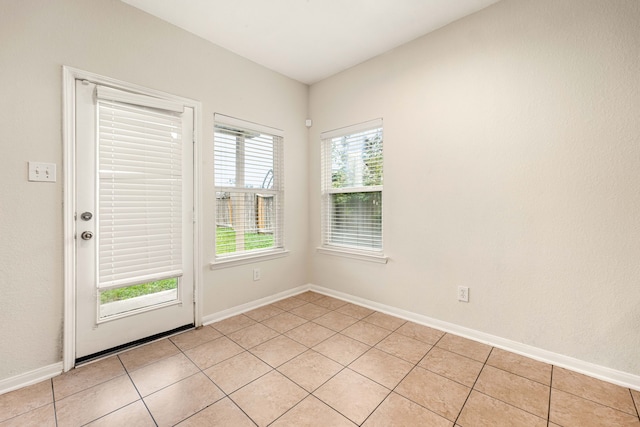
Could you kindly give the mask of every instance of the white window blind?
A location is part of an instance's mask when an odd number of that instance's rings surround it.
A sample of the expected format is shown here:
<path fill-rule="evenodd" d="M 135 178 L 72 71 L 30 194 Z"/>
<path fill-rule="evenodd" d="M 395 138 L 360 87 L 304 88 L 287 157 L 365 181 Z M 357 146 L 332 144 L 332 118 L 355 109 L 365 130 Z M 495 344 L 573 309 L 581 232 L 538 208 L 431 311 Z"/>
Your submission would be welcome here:
<path fill-rule="evenodd" d="M 321 133 L 322 145 L 321 157 L 322 166 L 322 245 L 329 248 L 334 247 L 338 249 L 382 253 L 383 248 L 382 229 L 383 159 L 383 133 L 382 120 L 379 119 L 328 132 Z"/>
<path fill-rule="evenodd" d="M 280 130 L 248 122 L 216 113 L 214 135 L 214 168 L 216 216 L 216 228 L 215 239 L 217 260 L 231 259 L 263 252 L 271 252 L 283 249 L 283 211 L 284 197 L 283 174 L 283 134 Z"/>
<path fill-rule="evenodd" d="M 173 103 L 163 104 L 163 100 L 97 86 L 98 140 L 98 211 L 100 228 L 98 235 L 98 287 L 104 289 L 133 285 L 182 275 L 182 128 L 181 107 Z"/>

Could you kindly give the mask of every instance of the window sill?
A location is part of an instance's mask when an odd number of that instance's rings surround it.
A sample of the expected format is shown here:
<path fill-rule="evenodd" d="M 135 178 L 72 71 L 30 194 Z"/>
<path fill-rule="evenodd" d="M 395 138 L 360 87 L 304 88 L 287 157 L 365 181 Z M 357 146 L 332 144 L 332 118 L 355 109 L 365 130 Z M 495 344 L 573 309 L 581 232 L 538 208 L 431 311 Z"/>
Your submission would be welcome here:
<path fill-rule="evenodd" d="M 318 247 L 316 252 L 323 254 L 335 256 L 339 256 L 354 259 L 370 262 L 385 264 L 387 263 L 389 259 L 387 256 L 370 254 L 359 252 L 344 250 L 330 248 L 324 247 Z"/>
<path fill-rule="evenodd" d="M 210 269 L 214 270 L 231 267 L 274 259 L 283 257 L 289 254 L 288 250 L 281 249 L 279 250 L 255 254 L 247 254 L 233 257 L 231 256 L 223 259 L 210 262 Z"/>

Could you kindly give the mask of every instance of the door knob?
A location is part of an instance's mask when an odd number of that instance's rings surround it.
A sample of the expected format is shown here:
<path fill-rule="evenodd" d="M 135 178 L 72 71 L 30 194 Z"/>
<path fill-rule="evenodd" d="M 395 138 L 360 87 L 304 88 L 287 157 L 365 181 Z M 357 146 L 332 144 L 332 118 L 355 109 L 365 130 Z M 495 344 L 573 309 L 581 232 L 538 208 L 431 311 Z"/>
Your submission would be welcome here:
<path fill-rule="evenodd" d="M 84 240 L 89 240 L 93 237 L 93 233 L 90 231 L 85 231 L 81 234 L 81 238 Z"/>

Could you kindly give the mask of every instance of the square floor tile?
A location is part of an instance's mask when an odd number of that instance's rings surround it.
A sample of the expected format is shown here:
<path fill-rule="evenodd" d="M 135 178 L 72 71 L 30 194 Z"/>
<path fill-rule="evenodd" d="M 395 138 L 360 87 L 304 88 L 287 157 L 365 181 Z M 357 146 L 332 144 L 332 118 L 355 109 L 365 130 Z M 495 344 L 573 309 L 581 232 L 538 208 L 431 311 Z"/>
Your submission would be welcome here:
<path fill-rule="evenodd" d="M 488 365 L 495 367 L 546 385 L 551 385 L 551 371 L 552 365 L 541 362 L 513 353 L 500 349 L 494 347 L 487 361 Z"/>
<path fill-rule="evenodd" d="M 53 397 L 51 380 L 47 380 L 36 384 L 0 395 L 0 422 L 43 406 L 53 402 Z"/>
<path fill-rule="evenodd" d="M 375 345 L 388 336 L 392 332 L 389 330 L 364 321 L 359 321 L 341 332 L 342 334 L 362 342 L 373 347 Z"/>
<path fill-rule="evenodd" d="M 341 334 L 336 334 L 312 348 L 314 350 L 335 361 L 345 366 L 349 364 L 359 357 L 371 348 L 370 346 Z"/>
<path fill-rule="evenodd" d="M 117 356 L 112 356 L 107 358 L 75 368 L 52 379 L 56 401 L 73 394 L 122 375 L 126 373 L 122 364 Z"/>
<path fill-rule="evenodd" d="M 348 418 L 356 424 L 360 425 L 386 397 L 389 393 L 389 390 L 367 378 L 347 368 L 343 370 L 314 392 L 313 395 Z"/>
<path fill-rule="evenodd" d="M 550 391 L 550 387 L 528 379 L 490 366 L 485 366 L 480 375 L 473 389 L 519 408 L 545 419 L 548 417 L 548 411 Z"/>
<path fill-rule="evenodd" d="M 122 375 L 106 382 L 97 385 L 69 396 L 56 402 L 56 414 L 59 427 L 82 425 L 97 419 L 129 404 L 132 403 L 140 398 L 135 388 L 127 375 Z"/>
<path fill-rule="evenodd" d="M 285 333 L 286 336 L 308 347 L 311 347 L 318 344 L 336 333 L 334 331 L 312 322 L 308 322 Z"/>
<path fill-rule="evenodd" d="M 227 335 L 234 332 L 252 325 L 257 322 L 244 315 L 240 313 L 240 315 L 233 316 L 218 322 L 209 325 L 223 334 Z"/>
<path fill-rule="evenodd" d="M 161 389 L 188 377 L 199 371 L 198 367 L 182 353 L 175 355 L 143 367 L 130 373 L 130 376 L 140 394 L 144 397 Z"/>
<path fill-rule="evenodd" d="M 54 406 L 53 402 L 21 414 L 17 416 L 0 422 L 1 427 L 22 427 L 26 426 L 49 427 L 56 427 L 56 420 Z M 6 415 L 4 414 L 0 417 L 4 418 Z"/>
<path fill-rule="evenodd" d="M 348 303 L 347 302 L 339 299 L 327 296 L 323 297 L 313 301 L 314 304 L 324 307 L 330 310 L 335 310 Z"/>
<path fill-rule="evenodd" d="M 615 426 L 640 426 L 640 422 L 637 415 L 632 415 L 598 403 L 552 388 L 549 420 L 552 422 L 562 426 L 596 426 L 600 427 Z"/>
<path fill-rule="evenodd" d="M 189 331 L 183 332 L 169 338 L 180 350 L 184 351 L 222 336 L 220 332 L 209 326 L 203 326 L 203 327 Z"/>
<path fill-rule="evenodd" d="M 266 305 L 250 311 L 244 313 L 244 315 L 258 322 L 261 322 L 269 318 L 284 312 L 284 310 L 273 305 Z"/>
<path fill-rule="evenodd" d="M 319 299 L 324 297 L 324 295 L 311 291 L 307 291 L 300 294 L 294 296 L 297 298 L 307 302 L 312 302 Z"/>
<path fill-rule="evenodd" d="M 274 422 L 271 426 L 276 427 L 313 427 L 317 426 L 344 427 L 355 427 L 355 424 L 313 396 L 309 396 L 302 401 Z"/>
<path fill-rule="evenodd" d="M 250 349 L 279 335 L 279 333 L 267 327 L 260 323 L 257 323 L 248 327 L 235 332 L 228 335 L 228 337 L 241 346 L 246 349 Z"/>
<path fill-rule="evenodd" d="M 464 407 L 457 422 L 461 427 L 474 426 L 484 426 L 491 427 L 495 426 L 516 427 L 545 427 L 547 423 L 546 419 L 539 418 L 534 415 L 476 391 L 472 391 L 467 402 Z"/>
<path fill-rule="evenodd" d="M 399 357 L 414 364 L 418 363 L 431 348 L 431 345 L 403 335 L 394 332 L 378 343 L 375 347 L 395 356 Z"/>
<path fill-rule="evenodd" d="M 130 372 L 141 367 L 159 360 L 179 353 L 181 351 L 168 339 L 163 339 L 151 343 L 140 346 L 125 352 L 118 355 L 126 370 Z"/>
<path fill-rule="evenodd" d="M 87 425 L 93 427 L 131 426 L 140 427 L 155 427 L 155 423 L 149 412 L 141 399 L 135 402 L 130 404 L 95 421 Z"/>
<path fill-rule="evenodd" d="M 419 362 L 418 366 L 422 367 L 430 371 L 445 377 L 469 387 L 473 386 L 483 367 L 482 363 L 472 359 L 435 347 Z"/>
<path fill-rule="evenodd" d="M 303 318 L 287 312 L 269 318 L 261 323 L 275 330 L 280 333 L 283 333 L 307 322 L 307 320 Z"/>
<path fill-rule="evenodd" d="M 614 408 L 632 415 L 637 415 L 636 409 L 632 398 L 629 389 L 609 383 L 558 367 L 553 367 L 553 374 L 552 387 L 604 405 Z"/>
<path fill-rule="evenodd" d="M 338 332 L 352 325 L 359 320 L 353 317 L 333 311 L 313 320 L 316 323 L 333 330 Z"/>
<path fill-rule="evenodd" d="M 326 308 L 316 305 L 312 303 L 309 303 L 291 310 L 290 309 L 290 313 L 291 313 L 308 320 L 312 320 L 321 316 L 331 311 Z"/>
<path fill-rule="evenodd" d="M 390 389 L 392 389 L 404 378 L 414 365 L 406 361 L 391 355 L 375 348 L 372 348 L 348 366 L 352 370 Z"/>
<path fill-rule="evenodd" d="M 383 313 L 379 312 L 375 312 L 370 315 L 362 319 L 367 322 L 391 331 L 394 331 L 407 322 L 402 319 Z"/>
<path fill-rule="evenodd" d="M 199 373 L 178 382 L 144 398 L 144 400 L 155 421 L 160 427 L 173 425 L 189 417 L 224 397 L 223 393 L 208 377 L 201 373 Z"/>
<path fill-rule="evenodd" d="M 454 335 L 447 334 L 439 340 L 436 345 L 438 347 L 484 363 L 491 352 L 491 346 L 474 341 Z"/>
<path fill-rule="evenodd" d="M 208 427 L 212 426 L 231 427 L 256 427 L 253 422 L 229 398 L 224 398 L 183 421 L 177 426 L 184 427 Z"/>
<path fill-rule="evenodd" d="M 307 350 L 307 347 L 285 336 L 280 335 L 251 349 L 251 353 L 270 365 L 275 368 L 288 361 Z"/>
<path fill-rule="evenodd" d="M 349 303 L 347 303 L 341 307 L 336 310 L 338 312 L 355 318 L 359 320 L 373 313 L 375 311 L 364 307 Z"/>
<path fill-rule="evenodd" d="M 312 392 L 344 368 L 342 365 L 312 350 L 311 349 L 291 360 L 278 368 L 281 373 L 309 392 Z"/>
<path fill-rule="evenodd" d="M 294 406 L 309 394 L 290 380 L 285 377 L 277 371 L 273 371 L 240 389 L 229 396 L 258 426 L 265 426 L 272 422 Z"/>
<path fill-rule="evenodd" d="M 470 388 L 419 367 L 417 367 L 407 375 L 394 391 L 401 395 L 454 422 L 470 392 Z"/>
<path fill-rule="evenodd" d="M 307 302 L 294 296 L 295 297 L 291 297 L 278 301 L 274 302 L 272 305 L 277 307 L 283 310 L 287 311 L 306 304 Z"/>
<path fill-rule="evenodd" d="M 408 426 L 451 427 L 454 423 L 395 393 L 391 393 L 366 421 L 362 426 L 367 427 Z"/>
<path fill-rule="evenodd" d="M 433 345 L 446 334 L 442 331 L 418 324 L 411 322 L 407 322 L 394 331 L 402 335 Z"/>
<path fill-rule="evenodd" d="M 211 367 L 203 372 L 212 379 L 225 393 L 229 394 L 271 371 L 271 367 L 247 351 L 246 351 Z"/>
<path fill-rule="evenodd" d="M 197 365 L 201 369 L 205 369 L 231 357 L 243 352 L 244 349 L 228 338 L 223 336 L 212 341 L 200 345 L 185 352 L 185 355 Z"/>

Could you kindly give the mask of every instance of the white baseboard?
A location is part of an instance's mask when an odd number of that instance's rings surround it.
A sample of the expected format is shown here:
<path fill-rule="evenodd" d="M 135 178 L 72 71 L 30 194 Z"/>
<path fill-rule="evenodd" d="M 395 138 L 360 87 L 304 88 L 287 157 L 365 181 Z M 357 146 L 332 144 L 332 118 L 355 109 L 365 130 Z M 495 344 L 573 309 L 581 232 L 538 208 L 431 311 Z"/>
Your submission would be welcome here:
<path fill-rule="evenodd" d="M 417 323 L 490 345 L 543 362 L 547 363 L 628 388 L 640 391 L 640 376 L 613 369 L 535 347 L 472 329 L 393 307 L 320 286 L 311 284 L 306 287 L 316 292 L 330 296 Z"/>
<path fill-rule="evenodd" d="M 202 321 L 202 325 L 208 325 L 225 319 L 275 302 L 304 292 L 310 289 L 311 285 L 307 284 L 291 289 L 279 293 L 274 295 L 227 309 L 207 316 L 203 316 Z"/>
<path fill-rule="evenodd" d="M 63 362 L 59 362 L 54 364 L 39 368 L 19 375 L 2 380 L 0 380 L 0 395 L 17 389 L 38 383 L 56 376 L 62 373 L 63 369 Z"/>
<path fill-rule="evenodd" d="M 537 360 L 580 373 L 618 385 L 640 391 L 640 376 L 620 371 L 517 342 L 461 326 L 365 299 L 327 288 L 311 284 L 306 284 L 280 293 L 202 317 L 202 325 L 207 325 L 272 303 L 301 293 L 310 290 L 414 322 L 496 347 Z M 63 369 L 63 363 L 60 362 L 40 368 L 9 378 L 0 381 L 0 395 L 27 386 L 52 378 L 62 373 Z"/>

